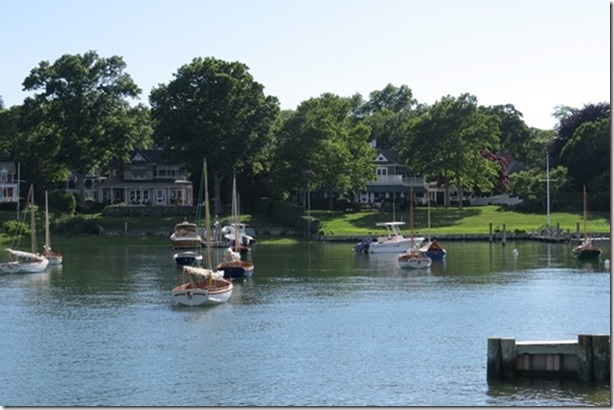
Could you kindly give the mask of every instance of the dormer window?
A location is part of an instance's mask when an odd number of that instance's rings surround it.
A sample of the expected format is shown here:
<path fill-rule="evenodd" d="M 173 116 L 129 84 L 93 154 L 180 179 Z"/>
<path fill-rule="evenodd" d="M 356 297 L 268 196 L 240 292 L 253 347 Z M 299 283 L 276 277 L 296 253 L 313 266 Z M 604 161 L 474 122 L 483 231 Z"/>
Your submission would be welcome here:
<path fill-rule="evenodd" d="M 0 182 L 4 183 L 8 182 L 8 172 L 6 168 L 2 168 L 1 170 L 0 168 Z"/>

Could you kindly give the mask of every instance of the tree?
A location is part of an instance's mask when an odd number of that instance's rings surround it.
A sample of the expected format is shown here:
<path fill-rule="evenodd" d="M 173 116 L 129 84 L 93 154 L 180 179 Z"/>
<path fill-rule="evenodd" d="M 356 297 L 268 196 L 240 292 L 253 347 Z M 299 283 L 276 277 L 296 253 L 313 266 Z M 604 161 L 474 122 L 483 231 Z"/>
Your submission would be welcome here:
<path fill-rule="evenodd" d="M 84 177 L 89 171 L 104 168 L 114 158 L 126 158 L 128 152 L 138 146 L 147 146 L 150 132 L 147 109 L 141 105 L 132 108 L 127 100 L 137 98 L 141 91 L 125 71 L 126 65 L 121 57 L 100 58 L 94 50 L 81 55 L 63 55 L 52 64 L 45 60 L 31 71 L 22 84 L 25 91 L 41 91 L 23 101 L 23 120 L 26 127 L 25 131 L 33 136 L 32 144 L 45 153 L 43 159 L 73 171 L 78 177 L 79 196 L 80 204 L 84 202 Z"/>
<path fill-rule="evenodd" d="M 449 205 L 449 188 L 452 184 L 456 186 L 458 197 L 462 198 L 463 188 L 471 189 L 475 187 L 484 192 L 490 191 L 493 187 L 499 171 L 498 164 L 483 157 L 479 151 L 484 149 L 497 150 L 499 142 L 499 118 L 478 106 L 476 97 L 468 94 L 463 94 L 457 98 L 447 96 L 436 102 L 424 112 L 409 122 L 405 130 L 406 139 L 403 144 L 400 154 L 410 168 L 424 175 L 428 175 L 434 180 L 439 180 L 444 184 L 446 191 L 445 205 Z M 462 200 L 458 204 L 462 209 Z"/>
<path fill-rule="evenodd" d="M 264 87 L 253 79 L 246 65 L 238 62 L 227 62 L 210 57 L 194 59 L 191 63 L 179 68 L 173 80 L 152 90 L 150 100 L 155 126 L 155 141 L 172 160 L 186 164 L 193 175 L 200 176 L 204 156 L 214 178 L 214 212 L 221 213 L 221 183 L 224 178 L 231 181 L 233 173 L 250 172 L 254 174 L 264 173 L 269 167 L 269 155 L 272 148 L 274 127 L 279 115 L 279 104 L 277 98 L 264 95 Z"/>
<path fill-rule="evenodd" d="M 583 123 L 597 121 L 603 119 L 610 118 L 610 104 L 606 102 L 595 104 L 588 104 L 580 109 L 565 107 L 558 107 L 558 111 L 556 115 L 559 119 L 559 123 L 556 129 L 558 136 L 553 139 L 548 148 L 550 155 L 550 162 L 552 166 L 558 165 L 560 158 L 560 154 L 567 143 L 573 136 L 576 131 Z"/>
<path fill-rule="evenodd" d="M 588 184 L 594 179 L 609 171 L 611 164 L 610 154 L 611 150 L 610 129 L 610 119 L 606 118 L 592 122 L 584 122 L 579 126 L 563 148 L 560 155 L 560 164 L 567 167 L 568 171 L 574 182 L 574 187 L 577 191 L 581 191 L 583 186 Z"/>
<path fill-rule="evenodd" d="M 369 130 L 363 123 L 354 124 L 350 116 L 352 104 L 350 99 L 340 97 L 327 92 L 318 98 L 312 98 L 300 104 L 293 116 L 285 122 L 280 133 L 272 174 L 275 178 L 274 185 L 278 187 L 278 196 L 283 197 L 303 192 L 308 183 L 310 189 L 323 191 L 328 195 L 329 206 L 332 210 L 334 195 L 354 193 L 364 190 L 365 183 L 375 176 L 374 162 L 375 152 L 369 145 Z M 310 169 L 309 179 L 302 173 Z"/>
<path fill-rule="evenodd" d="M 371 91 L 369 100 L 361 103 L 356 110 L 354 115 L 357 120 L 363 121 L 371 130 L 371 140 L 376 140 L 379 146 L 385 147 L 389 149 L 398 149 L 400 141 L 403 139 L 401 131 L 404 125 L 414 114 L 414 108 L 417 103 L 410 88 L 405 85 L 398 87 L 388 83 L 384 89 Z"/>

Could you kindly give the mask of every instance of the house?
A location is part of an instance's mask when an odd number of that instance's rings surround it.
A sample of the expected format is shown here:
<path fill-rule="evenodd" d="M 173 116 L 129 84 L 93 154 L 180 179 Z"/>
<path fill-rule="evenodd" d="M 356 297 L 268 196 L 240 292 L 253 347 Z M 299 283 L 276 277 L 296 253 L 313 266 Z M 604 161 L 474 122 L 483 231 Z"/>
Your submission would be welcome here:
<path fill-rule="evenodd" d="M 112 162 L 107 175 L 103 176 L 89 176 L 86 180 L 86 191 L 88 178 L 92 180 L 92 189 L 95 202 L 108 203 L 124 203 L 128 206 L 140 206 L 144 205 L 163 206 L 175 205 L 186 206 L 193 206 L 193 183 L 187 180 L 187 174 L 184 165 L 170 164 L 165 161 L 160 149 L 147 150 L 143 149 L 136 149 L 130 153 L 130 160 L 126 163 L 117 160 Z"/>
<path fill-rule="evenodd" d="M 0 203 L 18 203 L 19 197 L 19 188 L 18 177 L 15 165 L 13 162 L 0 162 Z"/>
<path fill-rule="evenodd" d="M 399 202 L 406 201 L 412 191 L 418 201 L 426 203 L 426 199 L 427 185 L 424 177 L 414 172 L 406 166 L 395 151 L 387 149 L 383 149 L 376 146 L 376 142 L 372 141 L 371 146 L 378 151 L 375 159 L 376 169 L 376 179 L 367 183 L 365 192 L 361 193 L 358 198 L 359 202 L 363 204 L 372 204 L 380 206 L 385 201 L 393 201 L 398 200 Z"/>

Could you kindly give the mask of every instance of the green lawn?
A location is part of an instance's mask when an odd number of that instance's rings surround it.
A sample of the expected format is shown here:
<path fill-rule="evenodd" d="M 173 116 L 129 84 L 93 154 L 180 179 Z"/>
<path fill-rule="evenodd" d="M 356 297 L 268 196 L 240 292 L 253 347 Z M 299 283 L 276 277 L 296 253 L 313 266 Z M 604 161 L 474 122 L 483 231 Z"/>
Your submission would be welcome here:
<path fill-rule="evenodd" d="M 492 223 L 493 231 L 501 231 L 505 223 L 507 232 L 531 232 L 539 230 L 545 226 L 547 218 L 545 214 L 528 214 L 508 211 L 496 206 L 477 206 L 462 208 L 431 208 L 431 231 L 432 235 L 443 234 L 489 234 L 489 224 Z M 409 232 L 409 215 L 405 213 L 367 212 L 347 213 L 328 211 L 312 210 L 311 215 L 321 221 L 324 235 L 360 235 L 384 233 L 384 229 L 376 226 L 376 222 L 402 221 L 407 222 L 402 232 Z M 104 218 L 99 215 L 89 215 L 88 218 L 92 218 L 106 230 L 123 230 L 127 223 L 130 230 L 171 230 L 175 224 L 183 221 L 182 217 L 152 217 L 142 218 L 110 217 Z M 565 213 L 553 212 L 550 217 L 552 227 L 559 225 L 563 231 L 576 232 L 578 224 L 581 233 L 584 229 L 582 213 Z M 592 233 L 610 233 L 610 213 L 597 213 L 593 212 L 589 214 L 587 230 Z M 270 220 L 257 215 L 242 215 L 241 221 L 256 229 L 281 227 Z M 415 221 L 414 226 L 417 234 L 426 234 L 428 230 L 427 208 L 420 207 L 415 210 Z M 0 225 L 6 220 L 15 219 L 15 212 L 0 212 Z M 222 225 L 227 222 L 227 218 L 219 218 Z"/>
<path fill-rule="evenodd" d="M 528 214 L 509 211 L 504 210 L 498 206 L 477 206 L 466 207 L 461 210 L 457 208 L 431 208 L 431 234 L 485 234 L 489 232 L 489 224 L 492 223 L 493 231 L 502 230 L 504 223 L 508 232 L 520 231 L 529 232 L 538 230 L 546 225 L 547 219 L 546 214 Z M 404 231 L 410 229 L 409 214 L 396 214 L 380 212 L 363 212 L 342 214 L 328 211 L 312 211 L 312 215 L 322 221 L 322 229 L 326 235 L 362 235 L 368 233 L 385 232 L 382 228 L 376 227 L 376 222 L 403 221 L 407 223 Z M 563 231 L 575 232 L 579 223 L 580 231 L 584 231 L 583 214 L 553 212 L 550 216 L 551 226 L 555 228 L 558 223 Z M 591 232 L 610 233 L 610 214 L 590 213 L 587 224 L 587 230 Z M 416 208 L 414 227 L 418 234 L 428 232 L 428 208 Z"/>

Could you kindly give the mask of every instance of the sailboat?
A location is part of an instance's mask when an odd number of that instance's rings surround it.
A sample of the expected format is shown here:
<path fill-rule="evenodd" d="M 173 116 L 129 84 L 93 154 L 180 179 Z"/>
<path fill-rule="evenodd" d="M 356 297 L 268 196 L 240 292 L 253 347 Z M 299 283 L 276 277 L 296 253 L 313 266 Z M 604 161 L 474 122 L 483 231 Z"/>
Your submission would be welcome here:
<path fill-rule="evenodd" d="M 423 253 L 416 244 L 415 242 L 413 206 L 413 191 L 411 192 L 409 202 L 410 216 L 411 238 L 409 247 L 406 252 L 399 255 L 398 260 L 399 266 L 403 268 L 417 269 L 428 268 L 432 265 L 432 259 Z"/>
<path fill-rule="evenodd" d="M 587 234 L 587 198 L 586 187 L 584 184 L 583 191 L 583 208 L 584 230 L 584 237 L 579 245 L 573 248 L 573 252 L 578 259 L 585 259 L 596 258 L 601 255 L 602 251 Z"/>
<path fill-rule="evenodd" d="M 174 288 L 171 292 L 174 300 L 183 305 L 190 306 L 213 305 L 223 303 L 229 300 L 233 291 L 233 285 L 231 281 L 224 279 L 224 272 L 219 270 L 215 271 L 212 270 L 212 247 L 210 214 L 209 203 L 206 158 L 203 164 L 205 191 L 206 234 L 207 268 L 188 266 L 183 266 L 183 283 Z"/>
<path fill-rule="evenodd" d="M 241 246 L 240 241 L 235 240 L 225 253 L 225 260 L 217 265 L 216 269 L 224 271 L 224 278 L 234 278 L 251 277 L 253 274 L 254 266 L 251 262 L 245 261 L 241 259 Z M 235 232 L 239 232 L 239 228 L 240 222 L 238 206 L 238 199 L 236 185 L 236 174 L 233 178 L 232 198 L 231 211 L 231 223 L 233 226 Z"/>
<path fill-rule="evenodd" d="M 52 251 L 51 247 L 50 232 L 49 220 L 48 199 L 48 193 L 49 192 L 45 191 L 45 240 L 43 256 L 45 256 L 49 261 L 49 265 L 61 265 L 63 261 L 63 256 L 59 253 Z"/>
<path fill-rule="evenodd" d="M 428 235 L 427 240 L 422 243 L 420 247 L 420 251 L 427 256 L 431 258 L 432 261 L 442 261 L 447 254 L 446 250 L 442 247 L 436 239 L 432 239 L 431 234 L 430 202 L 430 197 L 427 191 L 428 227 Z"/>
<path fill-rule="evenodd" d="M 36 232 L 36 228 L 34 210 L 34 195 L 33 186 L 31 185 L 28 192 L 27 200 L 30 210 L 31 247 L 31 252 L 17 250 L 12 248 L 7 248 L 6 251 L 9 257 L 10 261 L 5 263 L 0 263 L 0 271 L 7 273 L 34 273 L 43 272 L 47 267 L 50 261 L 45 257 L 37 253 Z M 17 232 L 14 243 L 21 237 L 21 232 Z M 24 222 L 26 213 L 24 211 Z"/>

